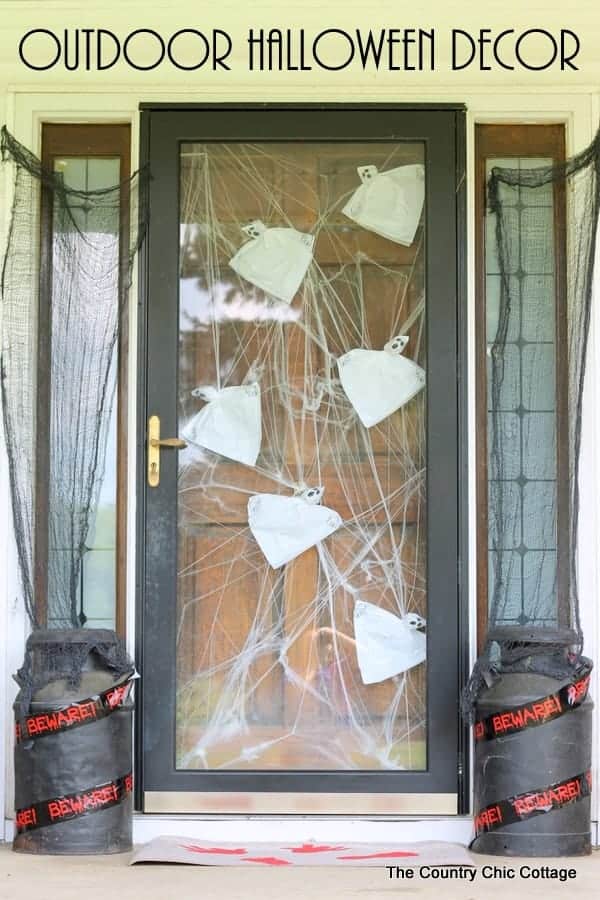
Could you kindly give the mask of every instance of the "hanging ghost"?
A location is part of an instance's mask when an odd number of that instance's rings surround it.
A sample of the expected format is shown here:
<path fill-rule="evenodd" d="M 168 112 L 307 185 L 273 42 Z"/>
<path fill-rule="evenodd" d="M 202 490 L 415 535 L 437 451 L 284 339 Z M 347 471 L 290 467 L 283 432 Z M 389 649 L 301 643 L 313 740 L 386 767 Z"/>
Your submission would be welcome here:
<path fill-rule="evenodd" d="M 210 387 L 198 387 L 191 394 L 207 401 L 206 405 L 190 420 L 182 430 L 182 436 L 190 443 L 198 445 L 228 458 L 254 467 L 260 451 L 262 436 L 260 387 L 258 382 L 239 386 L 224 387 L 220 390 Z"/>
<path fill-rule="evenodd" d="M 401 617 L 370 603 L 360 600 L 355 603 L 353 620 L 357 659 L 363 683 L 368 684 L 380 682 L 406 671 L 422 662 L 426 659 L 426 636 L 420 630 L 427 622 L 421 617 L 413 612 Z"/>
<path fill-rule="evenodd" d="M 242 228 L 252 239 L 243 245 L 228 263 L 240 276 L 263 290 L 268 294 L 290 304 L 298 290 L 312 259 L 312 250 L 314 243 L 314 236 L 289 227 L 283 228 L 279 227 L 267 228 L 261 221 L 257 220 Z"/>
<path fill-rule="evenodd" d="M 391 240 L 406 246 L 411 246 L 421 217 L 425 195 L 425 170 L 422 164 L 402 166 L 380 173 L 374 165 L 360 166 L 357 170 L 362 183 L 342 210 L 345 215 L 363 227 Z"/>
<path fill-rule="evenodd" d="M 425 385 L 426 380 L 425 371 L 417 364 L 401 355 L 408 342 L 408 336 L 397 336 L 385 344 L 383 351 L 372 350 L 361 348 L 352 349 L 337 360 L 338 369 L 343 389 L 363 424 L 369 429 L 396 411 L 416 395 Z"/>
<path fill-rule="evenodd" d="M 248 503 L 248 520 L 250 529 L 259 546 L 272 568 L 279 568 L 336 531 L 342 525 L 342 519 L 336 511 L 320 505 L 323 494 L 323 488 L 310 488 L 297 496 L 289 497 L 271 494 L 257 494 L 251 497 Z"/>

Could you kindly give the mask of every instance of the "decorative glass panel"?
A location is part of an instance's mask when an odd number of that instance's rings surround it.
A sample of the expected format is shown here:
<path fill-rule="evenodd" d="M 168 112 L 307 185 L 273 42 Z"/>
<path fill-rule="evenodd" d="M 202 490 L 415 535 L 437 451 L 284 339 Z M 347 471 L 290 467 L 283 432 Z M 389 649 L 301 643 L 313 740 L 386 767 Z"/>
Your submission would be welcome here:
<path fill-rule="evenodd" d="M 488 431 L 489 569 L 489 597 L 492 602 L 496 579 L 501 578 L 505 588 L 504 620 L 495 624 L 526 624 L 535 618 L 536 625 L 556 625 L 557 557 L 557 516 L 556 377 L 555 254 L 553 234 L 554 199 L 551 183 L 547 190 L 505 189 L 502 199 L 514 204 L 503 211 L 510 221 L 507 228 L 509 240 L 518 242 L 518 247 L 512 246 L 508 258 L 513 262 L 511 268 L 511 296 L 519 301 L 517 310 L 512 307 L 503 354 L 503 378 L 497 395 L 491 390 L 491 353 L 497 330 L 500 283 L 495 234 L 496 218 L 488 212 L 486 250 L 486 284 L 488 371 L 488 411 L 497 417 L 502 473 L 498 471 L 491 444 L 491 423 Z M 551 165 L 552 159 L 488 159 L 488 174 L 494 166 L 530 168 Z M 502 573 L 498 571 L 498 553 L 502 556 Z"/>
<path fill-rule="evenodd" d="M 117 472 L 117 402 L 111 396 L 112 412 L 108 431 L 105 460 L 98 463 L 104 467 L 104 476 L 99 495 L 95 520 L 82 557 L 79 584 L 78 618 L 82 626 L 115 628 L 116 610 L 116 524 Z M 120 158 L 105 158 L 62 157 L 54 161 L 55 172 L 61 173 L 67 186 L 74 191 L 92 191 L 115 187 L 120 181 Z M 105 204 L 100 215 L 95 221 L 94 213 L 83 199 L 79 202 L 76 194 L 69 194 L 69 209 L 73 225 L 80 231 L 83 241 L 88 235 L 95 244 L 101 244 L 103 234 L 109 227 L 115 250 L 115 272 L 118 268 L 118 244 L 113 240 L 119 229 L 120 213 L 117 195 L 115 191 L 114 216 L 109 215 Z M 60 553 L 74 549 L 68 547 L 69 535 L 62 530 L 57 534 L 49 533 L 48 561 L 48 627 L 71 627 L 72 622 L 59 619 L 52 607 L 52 598 L 63 589 L 62 580 L 65 567 L 56 561 Z M 57 471 L 49 482 L 49 503 L 56 507 L 69 502 L 69 497 L 63 496 L 61 474 Z M 62 220 L 58 222 L 55 217 L 53 239 L 55 245 L 66 238 L 64 232 L 69 225 Z M 75 288 L 61 283 L 61 273 L 54 268 L 53 275 L 56 290 L 62 290 L 64 295 Z M 51 430 L 62 427 L 58 403 L 51 408 Z M 61 312 L 52 317 L 52 333 L 67 325 Z M 77 371 L 73 371 L 71 383 L 64 385 L 61 390 L 80 390 L 80 382 Z M 93 309 L 85 310 L 79 305 L 80 315 L 93 315 Z M 113 365 L 116 365 L 117 350 L 115 346 Z M 115 291 L 114 303 L 118 305 L 118 295 Z M 56 515 L 55 520 L 61 521 L 62 517 Z"/>

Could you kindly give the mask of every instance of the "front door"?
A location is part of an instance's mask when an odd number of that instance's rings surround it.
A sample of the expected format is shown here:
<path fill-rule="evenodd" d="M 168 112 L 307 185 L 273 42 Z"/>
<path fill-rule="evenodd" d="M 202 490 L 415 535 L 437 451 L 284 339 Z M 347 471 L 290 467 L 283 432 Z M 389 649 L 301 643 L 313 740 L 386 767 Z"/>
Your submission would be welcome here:
<path fill-rule="evenodd" d="M 151 167 L 149 236 L 144 268 L 146 380 L 141 421 L 147 433 L 141 465 L 141 699 L 140 762 L 144 809 L 151 812 L 457 813 L 459 768 L 458 401 L 458 150 L 463 115 L 455 109 L 260 107 L 143 110 L 144 153 Z"/>

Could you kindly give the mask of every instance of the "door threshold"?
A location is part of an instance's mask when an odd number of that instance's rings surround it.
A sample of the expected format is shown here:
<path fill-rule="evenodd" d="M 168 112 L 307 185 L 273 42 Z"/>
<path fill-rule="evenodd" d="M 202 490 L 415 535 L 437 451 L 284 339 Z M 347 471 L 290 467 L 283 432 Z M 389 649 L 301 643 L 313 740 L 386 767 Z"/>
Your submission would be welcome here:
<path fill-rule="evenodd" d="M 136 813 L 133 822 L 134 844 L 141 844 L 160 836 L 179 836 L 201 841 L 266 841 L 302 842 L 308 840 L 329 842 L 344 841 L 375 843 L 382 841 L 396 843 L 426 841 L 445 841 L 467 845 L 472 838 L 472 818 L 467 816 L 413 817 L 405 816 L 393 818 L 382 816 L 375 819 L 340 816 L 247 816 L 167 815 Z"/>

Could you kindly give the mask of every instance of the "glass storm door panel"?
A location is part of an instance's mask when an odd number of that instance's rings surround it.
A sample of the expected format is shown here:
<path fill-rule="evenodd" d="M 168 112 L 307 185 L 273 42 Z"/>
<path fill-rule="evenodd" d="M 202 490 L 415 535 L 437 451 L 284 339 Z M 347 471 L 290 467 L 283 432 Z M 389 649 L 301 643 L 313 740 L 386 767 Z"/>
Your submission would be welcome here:
<path fill-rule="evenodd" d="M 456 112 L 387 110 L 214 110 L 146 113 L 152 173 L 148 267 L 148 376 L 146 413 L 161 419 L 161 436 L 184 439 L 185 449 L 161 448 L 159 484 L 145 484 L 145 600 L 143 622 L 143 773 L 146 809 L 215 809 L 210 792 L 254 795 L 279 794 L 282 812 L 294 791 L 315 795 L 315 810 L 327 811 L 330 792 L 374 795 L 427 794 L 435 812 L 457 812 L 458 676 L 456 341 Z"/>

